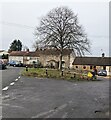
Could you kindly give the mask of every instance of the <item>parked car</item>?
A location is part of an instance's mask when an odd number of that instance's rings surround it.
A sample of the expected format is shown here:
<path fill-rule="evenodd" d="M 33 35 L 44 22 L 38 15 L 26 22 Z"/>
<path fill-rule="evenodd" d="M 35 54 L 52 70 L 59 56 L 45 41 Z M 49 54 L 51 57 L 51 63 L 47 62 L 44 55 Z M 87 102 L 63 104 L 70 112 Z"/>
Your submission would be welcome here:
<path fill-rule="evenodd" d="M 103 70 L 99 70 L 97 74 L 99 75 L 97 76 L 107 76 L 107 71 L 102 69 Z"/>
<path fill-rule="evenodd" d="M 8 65 L 12 66 L 16 66 L 16 62 L 14 61 L 10 61 L 9 60 Z"/>
<path fill-rule="evenodd" d="M 23 63 L 22 63 L 19 61 L 11 61 L 8 63 L 10 66 L 17 67 L 23 67 Z"/>
<path fill-rule="evenodd" d="M 23 67 L 24 66 L 23 63 L 19 62 L 16 62 L 16 65 L 14 66 L 19 67 Z"/>

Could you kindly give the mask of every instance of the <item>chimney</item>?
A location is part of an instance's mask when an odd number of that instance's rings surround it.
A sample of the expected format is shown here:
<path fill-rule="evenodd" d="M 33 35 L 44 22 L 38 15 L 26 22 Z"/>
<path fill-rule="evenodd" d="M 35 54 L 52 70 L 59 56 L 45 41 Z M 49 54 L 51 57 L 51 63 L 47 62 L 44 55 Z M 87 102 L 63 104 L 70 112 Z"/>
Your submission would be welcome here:
<path fill-rule="evenodd" d="M 105 53 L 102 53 L 102 58 L 106 57 L 105 56 Z"/>
<path fill-rule="evenodd" d="M 26 53 L 29 53 L 29 49 L 26 49 Z"/>

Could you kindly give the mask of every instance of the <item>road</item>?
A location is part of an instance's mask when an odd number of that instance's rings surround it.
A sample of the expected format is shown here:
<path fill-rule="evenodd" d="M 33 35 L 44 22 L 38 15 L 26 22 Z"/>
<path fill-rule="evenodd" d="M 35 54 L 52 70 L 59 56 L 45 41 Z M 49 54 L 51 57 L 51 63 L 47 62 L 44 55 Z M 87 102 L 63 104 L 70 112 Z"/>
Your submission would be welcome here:
<path fill-rule="evenodd" d="M 20 75 L 20 70 L 21 72 L 23 68 L 18 68 L 14 67 L 16 68 L 12 67 L 6 67 L 8 68 L 4 70 L 0 70 L 0 92 L 1 90 L 0 97 L 0 119 L 2 115 L 2 104 L 1 106 L 2 102 L 2 93 L 3 91 L 2 90 L 7 87 L 7 91 L 8 89 L 7 85 L 8 87 L 12 82 L 13 84 L 13 80 L 14 82 L 16 78 L 17 79 Z"/>
<path fill-rule="evenodd" d="M 109 80 L 102 79 L 99 81 L 93 81 L 87 82 L 89 81 L 77 82 L 70 82 L 62 80 L 47 79 L 37 78 L 31 78 L 21 76 L 13 85 L 10 85 L 9 89 L 3 91 L 2 102 L 2 117 L 5 118 L 108 118 L 109 116 Z M 14 68 L 10 69 L 8 72 L 8 68 L 5 78 L 9 78 L 8 75 L 10 76 L 14 79 L 19 76 L 19 73 L 20 69 Z M 18 72 L 18 76 L 16 73 L 16 77 L 14 74 L 10 75 L 9 75 L 11 70 Z"/>
<path fill-rule="evenodd" d="M 2 71 L 2 88 L 6 87 L 7 86 L 17 78 L 20 76 L 20 70 L 21 72 L 23 68 L 19 67 L 7 67 L 7 69 L 3 70 Z"/>

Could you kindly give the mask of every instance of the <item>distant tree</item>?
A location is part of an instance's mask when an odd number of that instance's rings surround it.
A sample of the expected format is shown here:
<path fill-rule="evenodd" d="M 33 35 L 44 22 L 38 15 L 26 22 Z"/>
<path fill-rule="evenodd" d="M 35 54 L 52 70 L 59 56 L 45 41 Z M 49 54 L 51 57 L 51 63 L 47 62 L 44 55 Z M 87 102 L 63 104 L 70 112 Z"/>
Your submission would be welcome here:
<path fill-rule="evenodd" d="M 19 40 L 14 40 L 11 44 L 9 50 L 10 51 L 21 51 L 22 49 L 22 42 Z"/>
<path fill-rule="evenodd" d="M 41 19 L 40 24 L 37 28 L 36 26 L 35 35 L 37 38 L 37 44 L 53 47 L 59 50 L 60 50 L 60 64 L 59 68 L 62 69 L 62 64 L 63 50 L 67 48 L 68 49 L 72 49 L 75 53 L 79 53 L 79 55 L 83 55 L 86 53 L 84 52 L 89 52 L 90 44 L 88 38 L 87 40 L 87 35 L 85 34 L 83 29 L 81 25 L 78 23 L 78 19 L 77 15 L 74 14 L 71 10 L 66 7 L 58 7 L 60 8 L 56 8 L 50 11 L 46 16 Z"/>

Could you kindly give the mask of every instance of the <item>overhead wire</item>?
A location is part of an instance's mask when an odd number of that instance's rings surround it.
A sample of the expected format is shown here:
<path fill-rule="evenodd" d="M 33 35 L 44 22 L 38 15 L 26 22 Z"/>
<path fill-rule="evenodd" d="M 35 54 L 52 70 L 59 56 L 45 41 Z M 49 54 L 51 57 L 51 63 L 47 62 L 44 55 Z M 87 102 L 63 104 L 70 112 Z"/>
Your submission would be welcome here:
<path fill-rule="evenodd" d="M 35 27 L 22 24 L 9 22 L 4 21 L 0 21 L 0 24 L 10 26 L 19 27 L 27 29 L 35 29 L 36 27 L 35 25 Z M 88 35 L 88 37 L 95 38 L 109 38 L 109 36 L 97 35 Z"/>
<path fill-rule="evenodd" d="M 8 22 L 2 21 L 0 21 L 1 24 L 10 26 L 21 27 L 28 29 L 34 29 L 35 27 L 30 26 L 21 24 Z"/>

